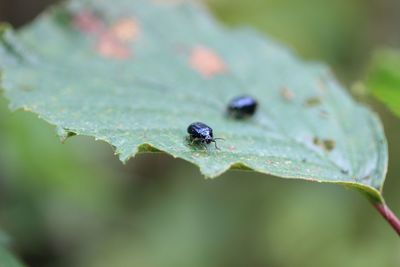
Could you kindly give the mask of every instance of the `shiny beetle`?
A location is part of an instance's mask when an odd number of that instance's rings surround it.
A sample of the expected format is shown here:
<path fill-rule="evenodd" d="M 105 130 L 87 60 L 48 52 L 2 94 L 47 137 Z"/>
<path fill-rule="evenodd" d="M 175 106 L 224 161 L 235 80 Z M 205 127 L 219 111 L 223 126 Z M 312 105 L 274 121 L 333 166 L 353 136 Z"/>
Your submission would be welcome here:
<path fill-rule="evenodd" d="M 249 117 L 251 117 L 256 111 L 258 104 L 256 100 L 253 97 L 249 96 L 240 96 L 231 100 L 228 105 L 228 115 L 234 118 L 239 119 L 243 119 Z"/>
<path fill-rule="evenodd" d="M 223 138 L 214 138 L 213 135 L 213 129 L 207 125 L 201 122 L 194 122 L 188 126 L 187 130 L 191 144 L 197 144 L 202 146 L 206 148 L 206 145 L 211 144 L 209 143 L 214 142 L 215 148 L 219 150 L 219 148 L 217 145 L 216 140 L 221 139 L 219 140 L 223 140 Z"/>

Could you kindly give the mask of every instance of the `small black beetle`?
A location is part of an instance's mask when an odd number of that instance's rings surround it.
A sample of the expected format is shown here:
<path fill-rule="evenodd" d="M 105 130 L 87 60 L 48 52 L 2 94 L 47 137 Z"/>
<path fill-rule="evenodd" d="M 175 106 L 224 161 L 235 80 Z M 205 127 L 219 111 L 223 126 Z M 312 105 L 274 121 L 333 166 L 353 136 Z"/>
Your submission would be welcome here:
<path fill-rule="evenodd" d="M 189 139 L 193 145 L 193 143 L 194 143 L 202 145 L 203 147 L 207 147 L 204 145 L 214 142 L 216 150 L 217 149 L 219 149 L 217 145 L 216 140 L 220 139 L 223 140 L 223 138 L 214 138 L 213 136 L 213 132 L 212 128 L 205 124 L 201 122 L 194 122 L 188 126 L 187 131 L 189 135 Z"/>
<path fill-rule="evenodd" d="M 233 117 L 237 119 L 241 119 L 252 116 L 256 111 L 258 103 L 257 102 L 253 97 L 249 96 L 240 96 L 233 99 L 229 102 L 228 109 L 228 114 Z"/>

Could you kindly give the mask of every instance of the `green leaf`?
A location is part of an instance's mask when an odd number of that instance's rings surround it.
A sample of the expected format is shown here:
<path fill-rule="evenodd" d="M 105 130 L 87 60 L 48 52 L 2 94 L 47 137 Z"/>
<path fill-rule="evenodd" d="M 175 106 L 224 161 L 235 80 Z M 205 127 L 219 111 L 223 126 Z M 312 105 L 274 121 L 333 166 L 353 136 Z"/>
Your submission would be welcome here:
<path fill-rule="evenodd" d="M 3 240 L 0 240 L 0 266 L 3 267 L 23 267 L 24 265 L 23 266 L 19 260 L 18 260 L 5 248 Z"/>
<path fill-rule="evenodd" d="M 375 54 L 368 74 L 367 85 L 371 92 L 375 97 L 387 105 L 392 111 L 392 112 L 398 116 L 400 116 L 400 53 L 399 51 L 387 49 L 379 51 Z"/>
<path fill-rule="evenodd" d="M 301 61 L 289 50 L 274 40 L 264 37 L 248 29 L 229 30 L 215 22 L 205 9 L 188 1 L 155 0 L 151 1 L 130 0 L 92 1 L 71 1 L 44 14 L 31 25 L 16 33 L 8 30 L 3 34 L 0 49 L 2 84 L 12 109 L 22 109 L 33 112 L 58 128 L 62 140 L 75 134 L 91 136 L 112 144 L 123 162 L 139 152 L 161 151 L 196 164 L 205 176 L 215 177 L 230 169 L 248 169 L 281 177 L 340 184 L 359 189 L 379 201 L 387 167 L 387 145 L 380 121 L 370 110 L 354 102 L 336 80 L 328 68 L 320 64 Z M 188 144 L 186 129 L 189 124 L 200 120 L 213 127 L 215 136 L 226 139 L 219 142 L 220 152 L 211 146 L 207 150 Z M 240 121 L 227 118 L 225 111 L 229 99 L 242 94 L 254 95 L 260 103 L 258 113 L 252 119 Z"/>
<path fill-rule="evenodd" d="M 1 266 L 4 267 L 22 267 L 23 265 L 12 255 L 6 250 L 4 248 L 0 247 L 0 258 Z"/>

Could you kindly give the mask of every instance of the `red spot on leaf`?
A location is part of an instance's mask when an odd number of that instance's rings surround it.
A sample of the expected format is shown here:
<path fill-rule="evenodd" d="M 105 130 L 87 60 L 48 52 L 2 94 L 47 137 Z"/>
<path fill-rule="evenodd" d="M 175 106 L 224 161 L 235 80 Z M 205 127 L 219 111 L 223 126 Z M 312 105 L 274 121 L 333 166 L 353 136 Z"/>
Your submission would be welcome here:
<path fill-rule="evenodd" d="M 98 34 L 105 30 L 105 26 L 103 22 L 91 12 L 89 11 L 82 11 L 74 16 L 73 21 L 74 25 L 81 31 L 92 34 Z"/>
<path fill-rule="evenodd" d="M 222 59 L 213 51 L 205 47 L 201 46 L 196 46 L 191 52 L 189 60 L 190 66 L 200 73 L 200 74 L 206 78 L 210 78 L 218 74 L 226 73 L 227 69 L 226 66 Z"/>
<path fill-rule="evenodd" d="M 140 32 L 140 28 L 138 22 L 135 18 L 123 18 L 115 23 L 111 28 L 110 30 L 111 32 L 119 41 L 124 42 L 128 42 L 137 40 L 138 37 Z"/>
<path fill-rule="evenodd" d="M 120 19 L 110 26 L 102 22 L 93 12 L 87 11 L 82 11 L 75 16 L 73 22 L 76 27 L 83 32 L 91 34 L 95 36 L 97 40 L 95 48 L 97 53 L 102 57 L 121 60 L 128 59 L 131 55 L 131 49 L 127 43 L 137 40 L 140 30 L 139 25 L 136 19 L 131 17 L 127 18 L 122 18 Z"/>
<path fill-rule="evenodd" d="M 140 30 L 137 20 L 133 18 L 122 18 L 111 26 L 107 31 L 103 32 L 100 37 L 97 44 L 97 52 L 102 56 L 108 58 L 123 60 L 129 58 L 131 55 L 131 49 L 128 45 L 128 43 L 137 40 Z"/>
<path fill-rule="evenodd" d="M 107 58 L 123 60 L 129 58 L 131 53 L 128 47 L 126 46 L 117 39 L 114 35 L 109 32 L 104 32 L 100 37 L 97 43 L 96 49 L 98 53 L 99 54 L 104 57 Z"/>

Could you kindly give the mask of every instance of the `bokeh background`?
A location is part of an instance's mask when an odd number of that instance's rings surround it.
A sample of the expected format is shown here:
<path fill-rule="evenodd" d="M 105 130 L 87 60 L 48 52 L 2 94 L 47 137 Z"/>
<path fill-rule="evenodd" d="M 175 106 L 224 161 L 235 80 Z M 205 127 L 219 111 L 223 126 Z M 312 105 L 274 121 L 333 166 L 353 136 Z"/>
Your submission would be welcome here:
<path fill-rule="evenodd" d="M 107 144 L 83 137 L 74 137 L 65 144 L 60 143 L 53 128 L 29 113 L 8 111 L 6 100 L 0 97 L 0 237 L 7 240 L 12 251 L 29 266 L 120 267 L 130 266 L 151 267 L 277 266 L 284 267 L 308 266 L 393 267 L 400 266 L 400 242 L 395 233 L 360 194 L 335 185 L 323 185 L 283 179 L 247 172 L 231 171 L 214 180 L 204 180 L 195 166 L 162 154 L 142 154 L 123 166 L 113 154 L 112 148 Z M 374 49 L 387 46 L 400 48 L 400 0 L 208 0 L 206 4 L 218 18 L 229 26 L 250 25 L 293 47 L 305 59 L 323 61 L 330 64 L 342 83 L 351 89 L 355 83 L 363 80 Z M 389 171 L 385 187 L 385 197 L 395 213 L 400 214 L 400 120 L 396 118 L 382 105 L 369 97 L 356 94 L 356 98 L 369 104 L 382 118 L 388 139 L 390 156 Z M 0 19 L 19 27 L 30 21 L 53 0 L 0 0 Z"/>

